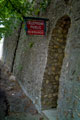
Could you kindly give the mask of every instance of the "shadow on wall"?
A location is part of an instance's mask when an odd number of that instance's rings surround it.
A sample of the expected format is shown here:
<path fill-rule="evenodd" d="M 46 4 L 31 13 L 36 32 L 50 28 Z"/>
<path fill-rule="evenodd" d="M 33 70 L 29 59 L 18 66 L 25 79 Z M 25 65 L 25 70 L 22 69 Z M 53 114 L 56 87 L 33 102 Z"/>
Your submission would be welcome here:
<path fill-rule="evenodd" d="M 5 91 L 0 88 L 0 119 L 3 120 L 6 118 L 4 117 L 8 115 L 8 113 L 9 107 L 7 99 L 5 92 Z"/>
<path fill-rule="evenodd" d="M 65 49 L 66 44 L 67 36 L 70 26 L 71 22 L 70 17 L 69 17 L 66 15 L 62 17 L 58 20 L 56 25 L 52 32 L 52 34 L 50 42 L 48 48 L 48 55 L 46 67 L 43 80 L 41 94 L 41 102 L 42 108 L 43 110 L 55 108 L 57 107 L 58 92 L 59 86 L 59 80 L 61 72 L 62 65 L 64 57 Z"/>
<path fill-rule="evenodd" d="M 68 5 L 69 0 L 64 0 L 66 5 L 67 3 Z"/>

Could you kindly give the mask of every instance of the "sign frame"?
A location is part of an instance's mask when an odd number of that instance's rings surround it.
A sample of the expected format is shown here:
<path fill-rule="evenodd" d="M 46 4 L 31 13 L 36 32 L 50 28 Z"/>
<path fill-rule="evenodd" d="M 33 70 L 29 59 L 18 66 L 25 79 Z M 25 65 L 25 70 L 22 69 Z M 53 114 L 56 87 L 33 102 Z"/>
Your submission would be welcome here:
<path fill-rule="evenodd" d="M 32 17 L 24 17 L 25 22 L 25 26 L 26 34 L 29 35 L 39 35 L 43 36 L 46 35 L 46 22 L 50 20 L 45 18 Z M 27 24 L 28 21 L 33 21 L 42 22 L 43 20 L 44 24 L 44 28 L 43 31 L 44 29 L 44 34 L 37 34 L 39 33 L 35 34 L 37 33 L 33 34 L 29 34 L 28 31 L 29 30 Z M 35 31 L 35 29 L 32 30 Z M 37 31 L 37 30 L 36 29 L 36 31 Z"/>

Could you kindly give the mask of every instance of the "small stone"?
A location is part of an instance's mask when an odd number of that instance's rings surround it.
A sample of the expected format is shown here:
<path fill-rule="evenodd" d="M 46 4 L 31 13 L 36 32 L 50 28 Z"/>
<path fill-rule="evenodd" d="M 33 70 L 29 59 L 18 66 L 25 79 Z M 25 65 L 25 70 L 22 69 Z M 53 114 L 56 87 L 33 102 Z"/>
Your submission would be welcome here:
<path fill-rule="evenodd" d="M 59 80 L 59 76 L 58 75 L 54 78 L 57 80 Z"/>
<path fill-rule="evenodd" d="M 80 80 L 80 75 L 78 78 L 79 82 Z"/>
<path fill-rule="evenodd" d="M 54 93 L 53 96 L 54 97 L 58 96 L 58 93 Z"/>
<path fill-rule="evenodd" d="M 65 57 L 69 56 L 67 55 L 69 54 L 65 53 Z"/>
<path fill-rule="evenodd" d="M 78 113 L 78 117 L 80 117 L 80 113 Z"/>
<path fill-rule="evenodd" d="M 46 104 L 45 101 L 41 102 L 45 105 Z"/>
<path fill-rule="evenodd" d="M 55 71 L 55 67 L 52 67 L 52 71 Z"/>
<path fill-rule="evenodd" d="M 49 94 L 48 98 L 51 98 L 52 96 L 52 94 Z"/>
<path fill-rule="evenodd" d="M 62 46 L 62 49 L 65 49 L 65 46 Z"/>
<path fill-rule="evenodd" d="M 58 53 L 62 53 L 64 51 L 62 49 L 58 49 Z"/>
<path fill-rule="evenodd" d="M 57 41 L 60 41 L 59 37 L 58 39 L 57 37 Z"/>
<path fill-rule="evenodd" d="M 15 76 L 11 75 L 9 79 L 11 81 L 15 81 L 15 79 L 16 81 Z"/>
<path fill-rule="evenodd" d="M 12 93 L 12 97 L 13 96 L 16 94 Z"/>
<path fill-rule="evenodd" d="M 9 91 L 13 90 L 14 88 L 9 86 L 7 89 Z"/>
<path fill-rule="evenodd" d="M 58 28 L 58 33 L 62 33 L 63 32 L 59 29 Z"/>
<path fill-rule="evenodd" d="M 63 43 L 63 39 L 60 39 L 59 42 L 62 43 Z"/>
<path fill-rule="evenodd" d="M 58 45 L 54 45 L 54 48 L 59 48 L 59 46 Z"/>
<path fill-rule="evenodd" d="M 44 95 L 44 98 L 48 97 L 46 96 L 48 95 Z"/>
<path fill-rule="evenodd" d="M 42 117 L 38 120 L 44 120 L 44 118 Z"/>
<path fill-rule="evenodd" d="M 49 80 L 47 80 L 46 83 L 47 85 L 49 82 Z"/>

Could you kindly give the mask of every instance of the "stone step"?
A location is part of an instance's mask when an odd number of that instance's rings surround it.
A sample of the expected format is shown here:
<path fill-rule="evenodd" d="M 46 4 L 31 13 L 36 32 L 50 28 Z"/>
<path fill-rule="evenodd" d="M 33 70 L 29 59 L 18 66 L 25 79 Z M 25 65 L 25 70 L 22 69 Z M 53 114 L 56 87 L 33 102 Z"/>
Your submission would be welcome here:
<path fill-rule="evenodd" d="M 9 116 L 4 119 L 7 120 L 46 120 L 46 118 L 40 117 L 42 116 L 38 114 L 38 115 L 27 114 L 23 113 L 25 114 L 20 113 L 22 114 L 14 114 Z"/>
<path fill-rule="evenodd" d="M 42 111 L 42 114 L 48 118 L 48 120 L 56 120 L 57 114 L 57 110 L 55 109 L 49 109 L 51 110 L 46 110 Z"/>

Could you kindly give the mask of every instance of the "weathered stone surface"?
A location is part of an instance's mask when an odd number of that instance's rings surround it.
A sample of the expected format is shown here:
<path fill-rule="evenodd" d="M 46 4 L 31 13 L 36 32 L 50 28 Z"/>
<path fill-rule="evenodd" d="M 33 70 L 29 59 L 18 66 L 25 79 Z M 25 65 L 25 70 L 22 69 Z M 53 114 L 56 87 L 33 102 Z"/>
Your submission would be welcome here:
<path fill-rule="evenodd" d="M 20 117 L 21 113 L 24 117 L 24 114 L 27 115 L 29 114 L 31 116 L 29 116 L 30 118 L 28 118 L 28 120 L 31 118 L 31 119 L 34 119 L 39 120 L 40 118 L 44 119 L 42 115 L 38 114 L 38 112 L 35 107 L 31 100 L 25 95 L 20 86 L 16 80 L 13 74 L 10 74 L 9 70 L 1 60 L 0 62 L 0 120 L 5 120 L 11 117 L 11 120 L 12 120 L 12 115 L 14 118 L 15 119 L 16 119 L 15 116 L 16 115 L 18 114 Z M 39 118 L 36 117 L 39 116 Z M 23 119 L 22 116 L 21 119 Z M 4 118 L 7 117 L 6 119 Z M 32 118 L 30 117 L 32 116 Z"/>
<path fill-rule="evenodd" d="M 20 26 L 17 29 L 14 30 L 13 33 L 9 36 L 5 38 L 5 40 L 4 40 L 4 44 L 3 44 L 3 55 L 2 58 L 5 64 L 7 64 L 8 67 L 8 66 L 11 72 L 12 67 L 13 67 L 13 60 L 14 60 L 15 50 L 17 45 L 18 37 L 19 36 Z M 19 24 L 20 25 L 20 24 Z"/>
<path fill-rule="evenodd" d="M 64 57 L 64 51 L 65 49 L 67 36 L 68 32 L 71 22 L 69 17 L 67 16 L 65 16 L 63 17 L 57 21 L 56 27 L 54 29 L 52 33 L 52 35 L 49 45 L 48 54 L 47 63 L 46 67 L 47 71 L 48 72 L 44 73 L 44 77 L 42 89 L 42 97 L 41 95 L 42 99 L 40 100 L 45 101 L 46 101 L 44 106 L 42 103 L 42 108 L 44 109 L 48 109 L 57 107 L 58 90 L 59 88 L 59 81 L 61 69 Z M 48 85 L 46 84 L 46 79 L 48 79 L 48 82 L 47 83 L 49 83 Z M 56 97 L 52 95 L 57 93 L 57 96 Z M 47 98 L 43 97 L 45 96 L 46 93 L 48 96 Z M 62 38 L 61 40 L 59 36 L 62 36 Z M 53 37 L 54 35 L 55 37 L 55 38 Z M 59 51 L 60 49 L 60 53 Z M 55 59 L 55 63 L 54 61 Z M 52 91 L 53 89 L 53 93 Z M 51 105 L 52 103 L 52 107 Z M 55 84 L 52 84 L 53 83 Z"/>
<path fill-rule="evenodd" d="M 25 89 L 26 94 L 28 94 L 28 95 L 33 101 L 35 103 L 39 105 L 40 105 L 40 101 L 41 87 L 43 76 L 43 75 L 45 68 L 46 61 L 47 51 L 47 47 L 48 41 L 47 43 L 46 37 L 34 36 L 26 36 L 26 34 L 24 30 L 22 30 L 21 36 L 17 52 L 17 54 L 14 67 L 14 73 L 17 77 L 17 80 L 18 78 L 20 84 L 22 84 L 22 88 Z M 31 43 L 33 42 L 34 44 L 32 48 L 29 47 L 30 42 Z M 22 68 L 22 69 L 19 68 L 23 67 Z"/>
<path fill-rule="evenodd" d="M 54 106 L 55 107 L 56 107 L 58 103 L 58 118 L 57 120 L 70 120 L 74 119 L 75 120 L 79 120 L 80 112 L 79 95 L 80 91 L 79 86 L 79 75 L 80 67 L 79 69 L 80 63 L 80 34 L 80 5 L 80 0 L 68 0 L 68 2 L 65 1 L 67 0 L 52 0 L 50 6 L 48 6 L 47 12 L 39 14 L 43 17 L 49 18 L 47 36 L 41 37 L 43 36 L 26 36 L 26 34 L 23 27 L 21 33 L 19 43 L 16 54 L 16 57 L 14 65 L 14 72 L 18 80 L 24 91 L 33 101 L 36 105 L 38 109 L 38 110 L 50 108 Z M 7 58 L 9 57 L 7 56 L 5 60 L 8 64 L 9 66 L 9 63 L 12 58 Z M 70 20 L 66 22 L 64 19 L 65 15 Z M 30 43 L 33 43 L 33 47 L 31 49 L 30 47 Z M 6 56 L 8 53 L 8 51 L 4 48 L 6 52 Z M 59 99 L 57 104 L 57 97 L 59 98 Z M 8 42 L 8 38 L 6 42 L 7 44 Z M 12 48 L 11 50 L 10 52 L 12 52 Z M 71 25 L 70 23 L 71 20 Z M 59 93 L 59 97 L 58 96 Z"/>

